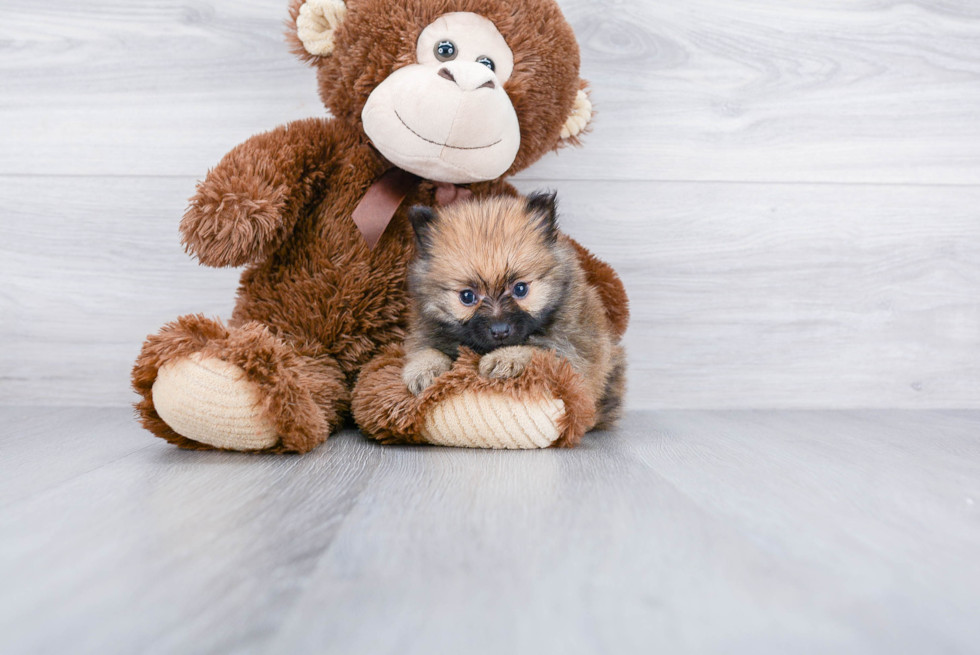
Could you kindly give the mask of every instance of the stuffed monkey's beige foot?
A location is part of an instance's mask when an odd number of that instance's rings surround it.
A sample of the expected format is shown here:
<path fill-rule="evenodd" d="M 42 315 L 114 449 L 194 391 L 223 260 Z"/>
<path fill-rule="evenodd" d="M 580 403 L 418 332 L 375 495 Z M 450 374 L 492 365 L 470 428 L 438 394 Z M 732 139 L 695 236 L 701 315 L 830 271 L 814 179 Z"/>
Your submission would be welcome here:
<path fill-rule="evenodd" d="M 521 351 L 498 361 L 462 348 L 451 370 L 440 376 L 417 397 L 407 388 L 403 376 L 405 364 L 404 350 L 397 344 L 388 347 L 361 370 L 353 395 L 352 411 L 363 432 L 384 443 L 427 443 L 439 445 L 502 449 L 524 449 L 574 446 L 595 423 L 595 403 L 583 379 L 566 361 L 548 350 L 529 348 L 530 360 L 526 362 Z M 493 377 L 480 373 L 483 362 L 504 363 L 503 371 L 514 376 Z M 514 363 L 518 363 L 522 371 L 518 376 Z"/>
<path fill-rule="evenodd" d="M 167 363 L 161 367 L 152 388 L 152 397 L 157 413 L 175 432 L 189 439 L 218 448 L 244 451 L 251 450 L 263 450 L 275 446 L 279 440 L 275 425 L 266 417 L 262 407 L 262 394 L 258 385 L 248 380 L 243 369 L 224 361 L 196 353 Z"/>
<path fill-rule="evenodd" d="M 220 322 L 196 314 L 178 318 L 147 339 L 132 371 L 133 386 L 143 399 L 135 405 L 143 425 L 155 435 L 183 448 L 305 453 L 323 442 L 341 422 L 350 398 L 344 375 L 336 361 L 324 356 L 312 357 L 299 353 L 293 345 L 275 336 L 268 327 L 254 321 L 229 328 Z"/>
<path fill-rule="evenodd" d="M 482 391 L 450 395 L 440 402 L 433 404 L 425 417 L 420 431 L 422 437 L 430 444 L 446 446 L 499 449 L 525 449 L 548 448 L 561 437 L 561 423 L 565 416 L 565 405 L 562 400 L 549 397 L 543 397 L 521 402 L 506 394 Z"/>

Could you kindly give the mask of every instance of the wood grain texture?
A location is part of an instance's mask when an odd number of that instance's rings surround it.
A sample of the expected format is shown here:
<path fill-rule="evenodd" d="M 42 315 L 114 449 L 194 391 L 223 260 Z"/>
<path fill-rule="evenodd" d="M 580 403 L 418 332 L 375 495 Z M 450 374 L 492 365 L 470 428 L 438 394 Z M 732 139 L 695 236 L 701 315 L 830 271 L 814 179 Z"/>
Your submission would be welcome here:
<path fill-rule="evenodd" d="M 628 3 L 617 0 L 565 0 L 561 3 L 582 44 L 583 76 L 593 81 L 593 97 L 600 112 L 585 149 L 546 158 L 531 175 L 553 179 L 633 179 L 978 184 L 980 176 L 980 6 L 968 0 L 922 0 L 900 3 L 889 0 L 807 0 L 788 7 L 779 0 L 668 0 Z M 51 1 L 6 0 L 0 25 L 0 142 L 0 174 L 201 175 L 239 141 L 284 122 L 325 112 L 316 97 L 313 73 L 289 55 L 281 37 L 286 0 L 160 0 L 151 6 L 121 0 Z"/>
<path fill-rule="evenodd" d="M 0 334 L 4 335 L 0 356 L 0 403 L 105 405 L 130 403 L 136 396 L 128 390 L 130 370 L 144 338 L 181 314 L 201 312 L 209 316 L 230 317 L 240 271 L 202 268 L 181 250 L 177 225 L 194 187 L 194 179 L 121 177 L 117 178 L 0 177 Z"/>
<path fill-rule="evenodd" d="M 134 422 L 128 410 L 36 410 L 26 418 L 22 409 L 0 411 L 0 465 L 15 478 L 0 487 L 0 577 L 5 581 L 0 596 L 0 651 L 7 653 L 125 653 L 226 652 L 267 639 L 284 617 L 384 454 L 362 437 L 334 439 L 308 457 L 273 457 L 182 451 L 151 437 Z M 78 460 L 93 460 L 101 452 L 101 464 L 84 471 Z M 47 479 L 43 485 L 31 480 L 34 475 Z"/>
<path fill-rule="evenodd" d="M 564 228 L 620 271 L 630 295 L 633 318 L 625 340 L 630 359 L 628 404 L 634 408 L 720 407 L 980 407 L 980 188 L 807 185 L 599 182 L 557 184 L 565 215 Z"/>
<path fill-rule="evenodd" d="M 559 191 L 565 229 L 620 271 L 632 299 L 633 320 L 625 341 L 630 355 L 629 405 L 635 408 L 706 407 L 980 407 L 980 221 L 976 217 L 980 188 L 622 182 L 554 182 L 522 181 L 523 191 L 549 186 Z M 0 318 L 0 400 L 6 403 L 98 405 L 131 403 L 127 375 L 144 336 L 184 313 L 230 316 L 238 271 L 201 268 L 180 250 L 175 225 L 194 183 L 192 178 L 68 178 L 0 178 Z"/>
<path fill-rule="evenodd" d="M 342 433 L 303 458 L 180 451 L 138 430 L 125 409 L 0 409 L 0 463 L 6 475 L 0 486 L 0 646 L 4 653 L 438 653 L 924 653 L 975 653 L 980 647 L 980 572 L 975 561 L 980 542 L 980 413 L 904 411 L 816 412 L 681 411 L 630 413 L 617 433 L 593 433 L 574 451 L 495 452 L 380 446 L 353 432 Z"/>

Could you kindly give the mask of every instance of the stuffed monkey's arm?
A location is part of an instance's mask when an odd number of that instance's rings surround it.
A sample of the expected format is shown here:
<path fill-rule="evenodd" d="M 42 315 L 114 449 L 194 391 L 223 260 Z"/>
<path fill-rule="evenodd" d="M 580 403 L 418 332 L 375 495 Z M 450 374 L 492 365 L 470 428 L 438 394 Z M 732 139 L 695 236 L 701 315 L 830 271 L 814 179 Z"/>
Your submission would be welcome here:
<path fill-rule="evenodd" d="M 289 124 L 251 138 L 228 153 L 199 185 L 179 226 L 186 251 L 196 255 L 203 264 L 210 266 L 240 266 L 262 259 L 276 250 L 290 233 L 299 214 L 304 208 L 332 165 L 337 144 L 336 127 L 330 119 L 307 119 Z"/>
<path fill-rule="evenodd" d="M 617 339 L 622 337 L 627 328 L 629 320 L 629 304 L 624 285 L 612 267 L 597 258 L 585 248 L 570 238 L 569 241 L 576 251 L 589 283 L 597 288 L 604 306 L 613 331 Z"/>

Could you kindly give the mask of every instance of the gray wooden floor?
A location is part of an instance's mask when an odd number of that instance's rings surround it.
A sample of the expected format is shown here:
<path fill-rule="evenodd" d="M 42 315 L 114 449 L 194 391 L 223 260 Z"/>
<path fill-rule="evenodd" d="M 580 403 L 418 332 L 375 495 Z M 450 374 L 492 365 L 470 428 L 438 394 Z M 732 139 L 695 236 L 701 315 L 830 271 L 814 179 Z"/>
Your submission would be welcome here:
<path fill-rule="evenodd" d="M 676 411 L 631 413 L 617 433 L 593 434 L 573 451 L 501 452 L 379 446 L 355 432 L 342 433 L 305 458 L 180 451 L 140 431 L 126 409 L 6 409 L 0 411 L 0 648 L 3 653 L 632 653 L 977 653 L 980 643 L 980 411 Z"/>

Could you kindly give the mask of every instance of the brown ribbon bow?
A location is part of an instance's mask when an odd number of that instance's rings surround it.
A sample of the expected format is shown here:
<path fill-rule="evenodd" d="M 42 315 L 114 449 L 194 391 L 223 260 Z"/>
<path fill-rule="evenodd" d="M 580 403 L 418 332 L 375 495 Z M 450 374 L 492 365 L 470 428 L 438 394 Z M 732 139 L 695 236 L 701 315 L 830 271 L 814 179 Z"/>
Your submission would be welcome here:
<path fill-rule="evenodd" d="M 421 180 L 418 176 L 398 168 L 391 168 L 379 177 L 369 188 L 352 213 L 352 218 L 370 249 L 375 247 L 404 199 Z M 441 206 L 447 206 L 455 202 L 472 198 L 473 194 L 471 190 L 449 183 L 436 182 L 436 203 Z"/>

